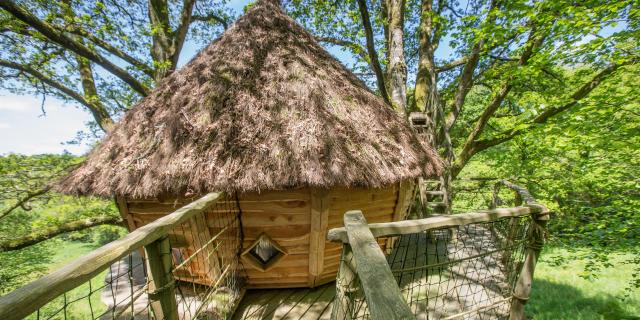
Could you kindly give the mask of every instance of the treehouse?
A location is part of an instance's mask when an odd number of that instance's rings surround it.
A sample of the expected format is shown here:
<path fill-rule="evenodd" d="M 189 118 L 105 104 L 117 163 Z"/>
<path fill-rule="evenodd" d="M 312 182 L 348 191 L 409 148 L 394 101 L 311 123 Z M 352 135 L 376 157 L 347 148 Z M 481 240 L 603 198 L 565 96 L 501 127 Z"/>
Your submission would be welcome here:
<path fill-rule="evenodd" d="M 121 214 L 131 231 L 157 220 L 208 192 L 225 191 L 228 209 L 209 210 L 202 219 L 192 220 L 187 228 L 174 231 L 173 258 L 178 263 L 224 228 L 230 214 L 239 217 L 240 241 L 232 254 L 240 254 L 247 286 L 251 288 L 313 287 L 335 280 L 343 245 L 326 241 L 327 229 L 343 227 L 343 215 L 348 210 L 359 209 L 370 223 L 404 220 L 416 177 L 437 175 L 441 168 L 436 152 L 421 144 L 407 122 L 353 74 L 333 57 L 306 31 L 271 1 L 260 1 L 223 34 L 183 67 L 158 83 L 154 90 L 126 113 L 122 119 L 90 153 L 86 161 L 59 184 L 58 190 L 70 194 L 115 197 Z M 206 267 L 195 267 L 179 278 L 205 283 L 215 280 Z M 216 264 L 215 253 L 213 258 L 196 265 Z"/>

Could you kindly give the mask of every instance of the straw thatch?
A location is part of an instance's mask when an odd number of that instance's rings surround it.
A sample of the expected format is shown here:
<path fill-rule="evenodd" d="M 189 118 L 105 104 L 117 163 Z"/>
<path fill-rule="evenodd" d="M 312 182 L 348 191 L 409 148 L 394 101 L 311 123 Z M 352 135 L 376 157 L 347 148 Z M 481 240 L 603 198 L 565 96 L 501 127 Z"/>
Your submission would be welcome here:
<path fill-rule="evenodd" d="M 439 159 L 433 150 L 426 150 L 417 139 L 406 122 L 349 71 L 321 47 L 309 33 L 284 13 L 275 1 L 260 1 L 228 30 L 181 69 L 162 81 L 152 93 L 132 108 L 99 145 L 93 149 L 84 163 L 58 184 L 58 190 L 71 194 L 89 194 L 105 196 L 152 197 L 164 194 L 202 193 L 215 190 L 236 191 L 252 191 L 308 186 L 354 186 L 377 187 L 422 175 L 436 175 L 441 167 Z"/>

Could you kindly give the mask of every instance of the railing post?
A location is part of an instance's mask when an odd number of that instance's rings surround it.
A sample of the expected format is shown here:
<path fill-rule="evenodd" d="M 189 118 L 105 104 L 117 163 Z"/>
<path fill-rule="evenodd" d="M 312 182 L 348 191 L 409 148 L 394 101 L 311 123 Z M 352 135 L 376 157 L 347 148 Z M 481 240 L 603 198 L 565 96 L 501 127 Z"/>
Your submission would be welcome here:
<path fill-rule="evenodd" d="M 534 272 L 537 261 L 544 243 L 544 236 L 546 224 L 549 218 L 546 208 L 541 212 L 533 215 L 532 224 L 530 231 L 528 244 L 526 250 L 524 263 L 518 279 L 514 288 L 513 297 L 511 304 L 510 316 L 509 320 L 525 320 L 525 306 L 530 296 L 534 276 Z"/>
<path fill-rule="evenodd" d="M 342 251 L 341 260 L 338 273 L 336 280 L 336 293 L 331 316 L 331 320 L 351 319 L 350 305 L 352 304 L 350 300 L 354 290 L 358 290 L 353 285 L 356 279 L 352 250 L 349 244 L 344 244 Z"/>
<path fill-rule="evenodd" d="M 174 320 L 178 319 L 177 305 L 175 295 L 175 282 L 171 271 L 172 265 L 172 259 L 170 243 L 168 236 L 165 236 L 145 246 L 146 258 L 149 281 L 149 297 L 151 308 L 153 311 L 155 319 Z"/>
<path fill-rule="evenodd" d="M 364 293 L 372 319 L 377 320 L 415 319 L 414 315 L 404 299 L 384 254 L 373 235 L 362 212 L 358 211 L 348 211 L 344 216 L 344 222 L 356 267 L 357 275 Z"/>

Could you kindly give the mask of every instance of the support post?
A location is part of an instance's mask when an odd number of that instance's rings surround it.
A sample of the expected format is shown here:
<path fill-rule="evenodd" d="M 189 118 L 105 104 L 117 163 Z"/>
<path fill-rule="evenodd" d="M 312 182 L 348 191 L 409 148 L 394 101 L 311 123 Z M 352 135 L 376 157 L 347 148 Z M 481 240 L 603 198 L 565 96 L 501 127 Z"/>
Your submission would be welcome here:
<path fill-rule="evenodd" d="M 336 294 L 331 315 L 331 320 L 352 320 L 351 307 L 353 302 L 351 299 L 354 292 L 357 288 L 353 286 L 356 280 L 355 269 L 351 247 L 349 244 L 344 244 L 343 247 L 339 269 L 336 281 Z"/>
<path fill-rule="evenodd" d="M 534 215 L 532 226 L 529 237 L 529 242 L 526 250 L 524 263 L 514 289 L 509 320 L 526 320 L 525 313 L 525 306 L 530 296 L 532 285 L 534 278 L 534 270 L 542 248 L 544 243 L 544 232 L 546 224 L 549 218 L 548 213 L 545 209 L 540 215 Z"/>
<path fill-rule="evenodd" d="M 172 263 L 171 247 L 168 236 L 165 236 L 145 246 L 146 259 L 149 281 L 149 298 L 152 310 L 156 319 L 174 320 L 178 319 L 177 305 L 175 297 L 175 282 L 171 271 Z"/>
<path fill-rule="evenodd" d="M 350 246 L 355 260 L 357 275 L 363 290 L 372 320 L 416 319 L 414 315 L 404 299 L 384 254 L 369 228 L 366 219 L 360 210 L 346 212 L 344 220 Z"/>

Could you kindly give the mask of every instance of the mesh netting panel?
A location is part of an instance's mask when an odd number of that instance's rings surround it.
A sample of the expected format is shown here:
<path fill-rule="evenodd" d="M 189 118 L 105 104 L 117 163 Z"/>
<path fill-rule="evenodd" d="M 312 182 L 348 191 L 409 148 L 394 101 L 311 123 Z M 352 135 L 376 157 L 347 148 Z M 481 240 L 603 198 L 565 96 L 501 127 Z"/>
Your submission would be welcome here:
<path fill-rule="evenodd" d="M 97 276 L 51 301 L 28 318 L 31 319 L 162 319 L 154 315 L 153 306 L 154 297 L 171 288 L 174 292 L 176 309 L 180 319 L 225 319 L 239 301 L 243 284 L 238 256 L 239 249 L 241 245 L 241 232 L 238 206 L 234 197 L 227 197 L 218 201 L 204 212 L 177 226 L 167 234 L 169 246 L 160 249 L 160 257 L 169 263 L 171 276 L 165 279 L 174 279 L 161 285 L 149 275 L 148 258 L 143 248 L 138 249 L 112 265 Z"/>
<path fill-rule="evenodd" d="M 493 222 L 471 224 L 452 228 L 433 230 L 396 237 L 380 238 L 379 242 L 386 253 L 388 262 L 404 297 L 412 311 L 418 319 L 497 319 L 508 318 L 510 298 L 524 259 L 524 250 L 527 244 L 530 221 L 530 217 L 504 218 Z M 344 297 L 338 296 L 343 302 L 335 304 L 338 308 L 343 308 L 342 313 L 353 319 L 369 319 L 370 317 L 364 295 L 357 276 L 345 279 L 339 275 L 337 285 L 344 288 Z M 355 263 L 352 258 L 347 261 L 340 262 L 353 267 Z"/>

